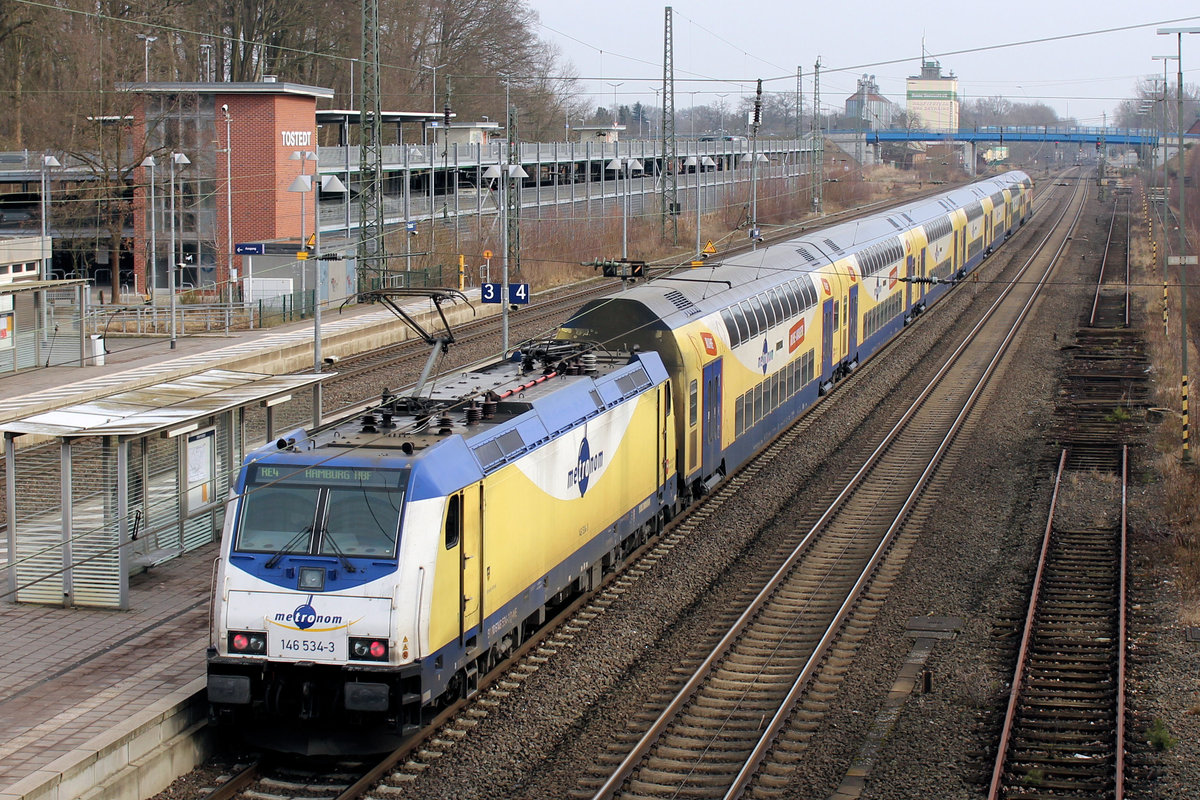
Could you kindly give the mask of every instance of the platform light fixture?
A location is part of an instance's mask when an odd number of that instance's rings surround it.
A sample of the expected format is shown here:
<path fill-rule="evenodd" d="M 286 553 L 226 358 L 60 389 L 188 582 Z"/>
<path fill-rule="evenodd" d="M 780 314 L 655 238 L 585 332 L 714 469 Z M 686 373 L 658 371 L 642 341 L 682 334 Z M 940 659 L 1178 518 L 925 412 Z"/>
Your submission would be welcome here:
<path fill-rule="evenodd" d="M 1179 227 L 1179 259 L 1181 286 L 1181 318 L 1180 322 L 1181 342 L 1181 401 L 1183 438 L 1181 459 L 1186 463 L 1191 461 L 1189 442 L 1188 388 L 1187 293 L 1186 269 L 1190 261 L 1194 264 L 1194 256 L 1188 256 L 1186 230 L 1185 169 L 1183 105 L 1182 34 L 1200 34 L 1200 27 L 1171 27 L 1156 29 L 1159 35 L 1177 35 L 1177 70 L 1178 90 L 1177 94 L 1178 154 L 1178 179 L 1180 196 Z"/>
<path fill-rule="evenodd" d="M 423 63 L 419 65 L 424 69 L 432 70 L 432 88 L 431 92 L 432 100 L 431 112 L 434 118 L 438 117 L 437 98 L 437 71 L 449 65 L 448 63 L 434 66 Z M 423 131 L 425 135 L 424 143 L 429 145 L 428 136 L 429 124 L 423 125 Z"/>
<path fill-rule="evenodd" d="M 149 170 L 148 193 L 148 204 L 149 236 L 150 242 L 148 263 L 149 271 L 149 280 L 148 293 L 153 300 L 153 292 L 157 286 L 156 212 L 155 183 L 155 175 L 156 161 L 154 155 L 147 155 L 139 165 Z"/>
<path fill-rule="evenodd" d="M 40 280 L 49 280 L 52 272 L 53 246 L 47 247 L 47 240 L 50 235 L 49 224 L 51 211 L 49 169 L 62 167 L 60 162 L 54 155 L 43 155 L 40 162 L 41 184 L 41 245 L 42 249 L 41 270 Z M 48 323 L 48 304 L 43 293 L 43 300 L 40 304 L 41 310 L 41 318 L 40 323 L 43 337 L 45 336 Z"/>
<path fill-rule="evenodd" d="M 616 179 L 620 179 L 623 169 L 625 181 L 622 202 L 622 260 L 627 259 L 628 255 L 627 246 L 627 233 L 629 210 L 629 198 L 631 191 L 630 183 L 632 172 L 644 170 L 644 164 L 637 158 L 616 156 L 606 164 L 606 169 L 614 171 Z"/>
<path fill-rule="evenodd" d="M 157 41 L 158 36 L 152 36 L 140 33 L 135 35 L 139 39 L 144 41 L 144 81 L 149 84 L 149 51 L 151 43 Z"/>
<path fill-rule="evenodd" d="M 321 271 L 324 258 L 321 249 L 321 238 L 319 212 L 319 202 L 320 192 L 339 193 L 348 193 L 348 189 L 336 175 L 320 176 L 313 202 L 314 212 L 314 289 L 313 308 L 314 338 L 313 349 L 314 373 L 321 373 L 324 362 L 321 350 L 321 321 L 322 305 L 321 290 L 325 283 L 322 279 Z M 313 427 L 319 427 L 322 419 L 322 386 L 319 381 L 313 385 L 313 400 L 312 405 Z M 313 175 L 300 175 L 289 188 L 290 191 L 300 191 L 306 193 L 314 188 Z M 300 264 L 302 276 L 307 268 L 305 264 Z M 307 256 L 306 249 L 300 251 Z"/>
<path fill-rule="evenodd" d="M 172 152 L 170 162 L 170 225 L 171 257 L 169 269 L 170 336 L 170 349 L 174 350 L 177 344 L 176 325 L 176 273 L 178 268 L 182 266 L 182 255 L 176 250 L 176 173 L 177 167 L 181 169 L 191 163 L 189 158 L 181 152 Z M 183 245 L 180 237 L 180 247 Z"/>

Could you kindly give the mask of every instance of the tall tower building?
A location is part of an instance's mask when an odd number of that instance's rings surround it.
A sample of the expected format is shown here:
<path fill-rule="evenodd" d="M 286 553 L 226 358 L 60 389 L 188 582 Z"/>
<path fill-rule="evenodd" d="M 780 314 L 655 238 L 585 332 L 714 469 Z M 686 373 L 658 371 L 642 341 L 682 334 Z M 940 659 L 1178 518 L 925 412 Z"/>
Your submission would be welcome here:
<path fill-rule="evenodd" d="M 937 131 L 956 131 L 959 126 L 958 82 L 952 71 L 947 77 L 942 75 L 939 61 L 923 60 L 921 74 L 907 78 L 906 105 L 908 114 L 912 123 L 920 128 Z"/>

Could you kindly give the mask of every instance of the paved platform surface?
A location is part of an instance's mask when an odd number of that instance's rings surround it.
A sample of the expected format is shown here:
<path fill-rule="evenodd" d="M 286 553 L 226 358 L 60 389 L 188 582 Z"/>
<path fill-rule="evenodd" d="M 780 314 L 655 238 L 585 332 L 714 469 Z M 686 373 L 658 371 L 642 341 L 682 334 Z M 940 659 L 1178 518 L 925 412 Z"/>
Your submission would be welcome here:
<path fill-rule="evenodd" d="M 213 543 L 131 578 L 129 611 L 116 611 L 19 605 L 0 600 L 0 794 L 23 778 L 90 741 L 204 675 L 208 631 L 210 584 L 219 544 Z M 313 323 L 305 321 L 271 329 L 179 338 L 173 350 L 168 339 L 110 339 L 104 366 L 45 368 L 0 376 L 0 419 L 10 419 L 51 407 L 64 406 L 188 373 L 219 367 L 257 352 L 312 345 Z M 324 315 L 321 338 L 401 324 L 392 312 L 377 305 Z M 0 587 L 5 586 L 5 572 L 0 568 Z"/>
<path fill-rule="evenodd" d="M 120 722 L 144 710 L 204 674 L 207 642 L 210 582 L 218 545 L 214 543 L 131 578 L 129 612 L 60 608 L 0 603 L 0 796 L 15 782 L 100 736 Z"/>

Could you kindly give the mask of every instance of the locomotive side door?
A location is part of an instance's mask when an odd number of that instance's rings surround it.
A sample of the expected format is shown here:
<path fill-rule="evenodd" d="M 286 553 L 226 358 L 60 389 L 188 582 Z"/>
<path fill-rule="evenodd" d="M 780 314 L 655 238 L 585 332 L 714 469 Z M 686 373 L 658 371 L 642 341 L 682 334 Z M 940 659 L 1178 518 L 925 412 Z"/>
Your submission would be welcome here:
<path fill-rule="evenodd" d="M 459 636 L 461 644 L 474 635 L 481 622 L 481 600 L 483 596 L 482 573 L 482 499 L 481 484 L 476 483 L 453 495 L 448 498 L 445 533 L 447 544 L 456 541 L 458 545 L 460 570 L 459 583 L 460 606 L 459 613 Z"/>
<path fill-rule="evenodd" d="M 823 313 L 822 326 L 822 377 L 829 376 L 832 371 L 833 362 L 834 302 L 833 298 L 824 301 L 822 309 Z"/>
<path fill-rule="evenodd" d="M 721 457 L 722 385 L 722 360 L 718 358 L 704 367 L 703 374 L 702 475 L 706 477 L 714 473 L 718 468 Z"/>
<path fill-rule="evenodd" d="M 857 337 L 858 335 L 858 303 L 859 283 L 854 283 L 849 287 L 848 304 L 848 318 L 846 323 L 848 330 L 848 344 L 846 352 L 846 357 L 852 359 L 857 351 L 858 341 Z"/>

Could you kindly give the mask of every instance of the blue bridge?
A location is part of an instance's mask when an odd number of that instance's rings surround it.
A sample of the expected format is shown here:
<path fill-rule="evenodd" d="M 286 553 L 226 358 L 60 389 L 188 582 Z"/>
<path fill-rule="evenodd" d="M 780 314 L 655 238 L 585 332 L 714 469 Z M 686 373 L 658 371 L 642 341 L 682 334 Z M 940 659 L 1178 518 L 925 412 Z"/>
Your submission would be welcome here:
<path fill-rule="evenodd" d="M 865 133 L 867 141 L 873 143 L 910 141 L 915 142 L 946 141 L 997 144 L 1017 142 L 1043 142 L 1142 146 L 1146 145 L 1157 146 L 1164 137 L 1160 131 L 1144 128 L 1022 126 L 984 126 L 948 131 L 888 129 L 872 130 L 841 130 L 829 131 L 830 135 L 861 136 Z M 1167 138 L 1177 139 L 1177 132 L 1171 131 L 1166 134 Z M 1200 134 L 1184 133 L 1186 138 L 1200 138 Z"/>

